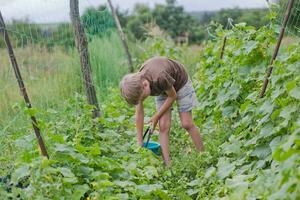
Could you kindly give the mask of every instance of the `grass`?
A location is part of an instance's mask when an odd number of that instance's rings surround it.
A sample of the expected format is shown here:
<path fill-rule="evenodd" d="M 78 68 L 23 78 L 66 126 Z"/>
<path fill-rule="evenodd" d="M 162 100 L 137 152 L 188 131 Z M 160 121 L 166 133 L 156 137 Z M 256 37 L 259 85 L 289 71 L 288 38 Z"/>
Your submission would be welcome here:
<path fill-rule="evenodd" d="M 59 48 L 55 48 L 51 53 L 44 48 L 35 46 L 28 46 L 25 48 L 21 48 L 15 49 L 15 55 L 29 96 L 33 105 L 33 106 L 46 108 L 59 105 L 61 100 L 66 98 L 74 92 L 80 92 L 81 90 L 79 68 L 78 69 L 79 63 L 71 56 L 72 52 L 66 53 Z M 1 125 L 4 118 L 8 119 L 6 114 L 12 115 L 16 114 L 11 106 L 24 102 L 23 98 L 20 93 L 14 73 L 9 60 L 8 56 L 3 56 L 0 62 L 1 67 L 0 72 L 1 76 L 0 83 L 1 86 L 0 91 L 0 111 L 2 114 L 0 118 Z M 1 55 L 7 55 L 4 49 L 0 49 Z"/>
<path fill-rule="evenodd" d="M 126 57 L 119 37 L 115 31 L 109 35 L 103 38 L 95 38 L 89 43 L 90 58 L 93 72 L 94 80 L 94 84 L 96 88 L 100 98 L 102 101 L 107 95 L 109 87 L 114 87 L 118 86 L 119 82 L 123 75 L 128 72 L 128 65 Z"/>
<path fill-rule="evenodd" d="M 28 47 L 15 49 L 16 58 L 31 101 L 34 107 L 46 109 L 59 106 L 66 98 L 74 96 L 74 93 L 84 93 L 78 53 L 74 49 L 67 52 L 61 48 L 57 47 L 50 51 L 45 48 L 36 46 L 26 46 Z M 116 87 L 122 77 L 128 69 L 126 59 L 119 39 L 117 33 L 113 33 L 105 38 L 94 38 L 89 44 L 90 57 L 94 82 L 98 94 L 98 98 L 103 100 L 107 95 L 109 87 Z M 14 105 L 19 104 L 24 102 L 23 98 L 20 94 L 16 79 L 7 54 L 6 49 L 0 49 L 0 55 L 2 55 L 0 61 L 0 114 L 0 127 L 9 119 L 16 115 L 20 111 L 13 109 Z"/>

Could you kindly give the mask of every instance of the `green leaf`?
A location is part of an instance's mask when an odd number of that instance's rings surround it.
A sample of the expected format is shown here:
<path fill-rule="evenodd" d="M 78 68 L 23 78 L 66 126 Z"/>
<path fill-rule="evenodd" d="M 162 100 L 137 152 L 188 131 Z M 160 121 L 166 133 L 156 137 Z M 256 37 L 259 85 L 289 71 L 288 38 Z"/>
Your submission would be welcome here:
<path fill-rule="evenodd" d="M 297 112 L 295 111 L 299 110 L 298 106 L 294 105 L 293 105 L 289 104 L 291 105 L 286 106 L 281 112 L 279 116 L 284 118 L 286 120 L 286 124 L 287 123 L 290 121 L 292 113 Z"/>
<path fill-rule="evenodd" d="M 107 188 L 105 187 L 110 187 L 114 186 L 114 183 L 108 180 L 102 180 L 99 182 L 99 186 L 102 187 Z"/>
<path fill-rule="evenodd" d="M 187 184 L 187 185 L 192 187 L 195 186 L 196 186 L 200 184 L 200 180 L 198 179 L 196 179 L 192 181 Z"/>
<path fill-rule="evenodd" d="M 99 156 L 101 152 L 100 148 L 98 144 L 94 144 L 91 148 L 90 146 L 89 153 L 89 154 L 94 155 L 98 155 Z"/>
<path fill-rule="evenodd" d="M 275 137 L 272 141 L 271 141 L 269 145 L 272 151 L 272 153 L 274 153 L 276 149 L 277 149 L 279 145 L 282 140 L 282 137 L 280 136 Z"/>
<path fill-rule="evenodd" d="M 65 183 L 69 183 L 73 184 L 78 182 L 78 180 L 76 176 L 74 175 L 70 169 L 62 167 L 63 168 L 57 168 L 57 169 L 63 176 L 63 182 Z"/>
<path fill-rule="evenodd" d="M 241 151 L 241 144 L 242 146 L 241 142 L 234 138 L 232 139 L 228 142 L 223 144 L 221 147 L 223 149 L 223 153 L 228 154 L 226 155 L 233 154 L 239 154 Z"/>
<path fill-rule="evenodd" d="M 73 184 L 78 182 L 78 181 L 77 177 L 66 177 L 64 178 L 63 179 L 64 184 L 65 183 L 69 183 Z"/>
<path fill-rule="evenodd" d="M 34 117 L 37 113 L 39 111 L 35 108 L 26 108 L 25 111 L 25 113 L 32 117 L 33 115 Z"/>
<path fill-rule="evenodd" d="M 256 100 L 258 97 L 257 91 L 251 93 L 245 98 L 248 99 L 253 102 L 256 102 Z"/>
<path fill-rule="evenodd" d="M 220 157 L 218 164 L 217 163 L 218 168 L 217 175 L 220 179 L 223 179 L 227 177 L 233 172 L 235 168 L 235 164 L 234 163 L 230 163 L 228 159 L 225 159 L 223 156 L 221 159 Z"/>
<path fill-rule="evenodd" d="M 85 193 L 89 191 L 90 189 L 90 187 L 86 184 L 82 184 L 84 185 L 75 185 L 74 188 L 74 192 L 72 194 L 71 199 L 79 199 L 77 200 L 83 199 Z"/>
<path fill-rule="evenodd" d="M 297 81 L 294 80 L 289 82 L 286 84 L 287 91 L 289 92 L 297 86 Z"/>
<path fill-rule="evenodd" d="M 226 179 L 226 180 L 225 184 L 226 182 L 227 187 L 233 190 L 246 190 L 248 188 L 249 184 L 248 179 L 252 176 L 248 175 L 238 175 L 236 176 L 235 176 L 231 179 Z"/>
<path fill-rule="evenodd" d="M 215 176 L 216 172 L 216 168 L 212 166 L 213 167 L 210 167 L 207 169 L 204 177 L 207 178 L 211 178 L 209 177 Z"/>
<path fill-rule="evenodd" d="M 55 150 L 59 152 L 70 152 L 74 150 L 69 146 L 65 144 L 61 144 L 57 143 L 55 145 Z"/>
<path fill-rule="evenodd" d="M 270 123 L 268 123 L 262 127 L 259 134 L 259 138 L 265 138 L 274 134 L 275 133 L 274 128 L 274 126 Z"/>
<path fill-rule="evenodd" d="M 229 118 L 233 116 L 231 115 L 233 115 L 235 110 L 233 106 L 228 106 L 224 108 L 222 114 L 224 117 L 228 117 Z"/>
<path fill-rule="evenodd" d="M 199 191 L 199 189 L 188 189 L 187 192 L 188 195 L 191 196 L 197 194 Z"/>
<path fill-rule="evenodd" d="M 135 187 L 136 185 L 134 182 L 130 181 L 123 181 L 117 180 L 113 182 L 114 184 L 118 186 L 123 188 L 127 188 L 132 186 Z"/>
<path fill-rule="evenodd" d="M 252 151 L 251 156 L 254 156 L 260 159 L 264 159 L 268 156 L 270 155 L 271 151 L 270 147 L 268 146 L 270 145 L 260 145 L 258 146 Z"/>
<path fill-rule="evenodd" d="M 105 179 L 110 179 L 111 177 L 109 174 L 109 173 L 99 171 L 95 171 L 91 174 L 91 178 L 92 176 L 94 180 L 95 179 L 101 180 L 102 178 L 102 180 Z"/>
<path fill-rule="evenodd" d="M 29 176 L 30 172 L 30 168 L 29 165 L 24 165 L 16 169 L 12 175 L 12 181 L 15 185 L 16 184 L 20 181 L 19 180 L 27 176 Z"/>
<path fill-rule="evenodd" d="M 57 168 L 62 174 L 64 177 L 74 177 L 75 176 L 70 169 L 66 168 Z"/>
<path fill-rule="evenodd" d="M 257 47 L 258 42 L 256 41 L 248 41 L 246 45 L 245 50 L 246 54 L 248 54 Z"/>
<path fill-rule="evenodd" d="M 274 105 L 268 100 L 267 99 L 261 107 L 259 111 L 264 114 L 268 114 L 272 113 L 273 109 L 274 109 Z"/>
<path fill-rule="evenodd" d="M 285 88 L 281 87 L 276 87 L 276 88 L 272 93 L 272 97 L 273 101 L 285 92 Z"/>
<path fill-rule="evenodd" d="M 55 147 L 55 149 L 57 152 L 66 153 L 64 154 L 69 155 L 74 159 L 78 160 L 83 163 L 88 163 L 89 161 L 89 159 L 83 155 L 79 153 L 76 153 L 72 147 L 64 144 L 57 144 L 56 142 Z"/>
<path fill-rule="evenodd" d="M 155 177 L 158 177 L 158 173 L 156 168 L 152 166 L 147 166 L 144 168 L 145 174 L 145 176 L 149 179 L 151 179 Z"/>
<path fill-rule="evenodd" d="M 150 184 L 146 185 L 138 185 L 135 187 L 139 190 L 141 190 L 145 193 L 150 193 L 155 191 L 156 190 L 162 189 L 162 186 L 159 184 Z"/>
<path fill-rule="evenodd" d="M 296 87 L 290 91 L 289 94 L 291 96 L 296 99 L 300 100 L 300 87 Z"/>
<path fill-rule="evenodd" d="M 18 148 L 22 148 L 27 150 L 32 150 L 35 146 L 36 148 L 35 144 L 36 136 L 33 134 L 28 134 L 30 135 L 26 135 L 23 137 L 18 138 L 15 142 L 15 144 Z"/>

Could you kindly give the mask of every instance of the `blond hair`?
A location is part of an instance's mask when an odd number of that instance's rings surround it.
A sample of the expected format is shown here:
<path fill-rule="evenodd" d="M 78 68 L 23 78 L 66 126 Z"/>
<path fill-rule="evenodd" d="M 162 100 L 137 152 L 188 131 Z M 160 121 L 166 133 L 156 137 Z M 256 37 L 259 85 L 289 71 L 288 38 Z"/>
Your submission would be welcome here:
<path fill-rule="evenodd" d="M 120 86 L 121 94 L 126 101 L 130 104 L 133 105 L 137 105 L 141 97 L 143 90 L 142 81 L 142 77 L 140 73 L 138 72 L 136 73 L 128 74 L 124 76 L 120 83 Z"/>

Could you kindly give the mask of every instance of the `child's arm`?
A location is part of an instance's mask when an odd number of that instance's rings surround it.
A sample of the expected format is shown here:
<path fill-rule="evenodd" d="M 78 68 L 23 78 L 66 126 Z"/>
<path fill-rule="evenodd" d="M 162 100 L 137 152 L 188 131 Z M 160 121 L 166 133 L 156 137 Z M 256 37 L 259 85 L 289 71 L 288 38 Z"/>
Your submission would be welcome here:
<path fill-rule="evenodd" d="M 141 100 L 136 107 L 136 119 L 137 135 L 137 141 L 140 146 L 143 146 L 143 134 L 144 118 L 144 112 L 143 103 Z"/>
<path fill-rule="evenodd" d="M 150 122 L 152 122 L 152 133 L 155 128 L 158 122 L 158 121 L 165 112 L 170 109 L 170 108 L 175 100 L 176 100 L 177 94 L 175 89 L 173 85 L 172 88 L 168 90 L 165 91 L 168 97 L 167 98 L 163 105 L 161 107 L 158 113 L 157 113 L 151 118 Z"/>

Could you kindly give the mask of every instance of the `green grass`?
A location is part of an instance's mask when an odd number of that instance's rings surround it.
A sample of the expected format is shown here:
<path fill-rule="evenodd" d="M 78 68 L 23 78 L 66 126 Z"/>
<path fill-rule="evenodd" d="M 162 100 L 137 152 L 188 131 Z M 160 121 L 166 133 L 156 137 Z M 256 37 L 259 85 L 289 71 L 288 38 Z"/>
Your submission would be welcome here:
<path fill-rule="evenodd" d="M 55 48 L 51 53 L 44 48 L 35 46 L 27 46 L 29 47 L 15 49 L 15 55 L 29 96 L 34 107 L 40 107 L 47 108 L 53 106 L 58 106 L 62 100 L 71 96 L 75 92 L 81 92 L 80 77 L 79 64 L 77 60 L 73 58 L 74 53 L 71 52 L 67 53 L 59 48 Z M 0 90 L 0 112 L 2 113 L 0 117 L 0 124 L 11 115 L 12 117 L 18 113 L 12 107 L 13 105 L 22 103 L 24 102 L 23 98 L 20 94 L 19 88 L 15 77 L 13 69 L 10 63 L 5 49 L 0 49 L 1 55 L 4 55 L 0 65 L 3 66 L 0 70 L 1 77 L 0 82 L 1 87 Z"/>
<path fill-rule="evenodd" d="M 45 48 L 36 46 L 26 46 L 28 47 L 15 49 L 16 58 L 31 101 L 34 107 L 46 109 L 59 106 L 66 98 L 74 97 L 74 93 L 84 93 L 78 52 L 74 49 L 67 52 L 61 48 L 57 47 L 50 51 Z M 128 68 L 126 57 L 122 48 L 120 40 L 116 32 L 104 38 L 94 38 L 89 44 L 90 58 L 92 69 L 94 84 L 97 91 L 98 98 L 102 100 L 107 96 L 108 88 L 117 86 L 122 76 L 127 72 Z M 7 54 L 6 49 L 0 49 L 1 58 L 0 61 L 0 114 L 0 127 L 19 113 L 18 109 L 14 109 L 13 105 L 19 104 L 24 102 L 23 98 L 20 94 L 16 79 Z"/>
<path fill-rule="evenodd" d="M 103 38 L 95 38 L 91 41 L 89 45 L 90 57 L 92 68 L 93 75 L 94 79 L 94 84 L 97 90 L 99 96 L 102 101 L 107 95 L 108 89 L 110 87 L 114 87 L 118 86 L 119 82 L 124 74 L 128 73 L 128 65 L 126 57 L 119 37 L 117 33 L 113 31 L 113 33 Z"/>

